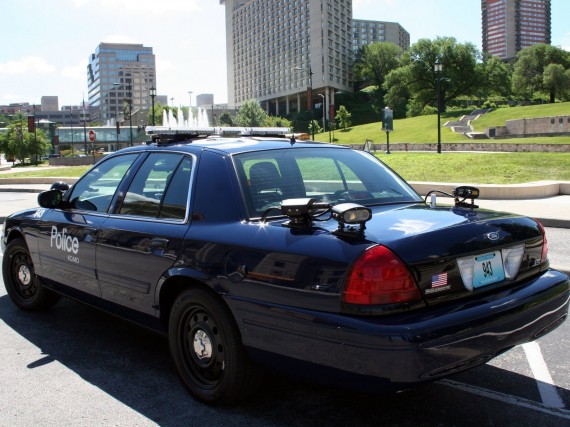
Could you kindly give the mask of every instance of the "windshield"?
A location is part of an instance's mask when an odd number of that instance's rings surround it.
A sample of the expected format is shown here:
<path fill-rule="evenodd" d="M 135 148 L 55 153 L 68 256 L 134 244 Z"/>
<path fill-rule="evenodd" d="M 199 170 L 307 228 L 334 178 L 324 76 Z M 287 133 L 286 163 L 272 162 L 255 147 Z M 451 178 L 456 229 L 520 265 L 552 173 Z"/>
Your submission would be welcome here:
<path fill-rule="evenodd" d="M 370 154 L 352 150 L 320 147 L 322 148 L 294 148 L 237 154 L 233 157 L 248 210 L 249 217 L 259 217 L 270 207 L 279 207 L 282 200 L 296 198 L 313 198 L 320 202 L 334 204 L 350 202 L 369 206 L 373 205 L 418 202 L 423 201 L 412 188 L 393 172 Z"/>

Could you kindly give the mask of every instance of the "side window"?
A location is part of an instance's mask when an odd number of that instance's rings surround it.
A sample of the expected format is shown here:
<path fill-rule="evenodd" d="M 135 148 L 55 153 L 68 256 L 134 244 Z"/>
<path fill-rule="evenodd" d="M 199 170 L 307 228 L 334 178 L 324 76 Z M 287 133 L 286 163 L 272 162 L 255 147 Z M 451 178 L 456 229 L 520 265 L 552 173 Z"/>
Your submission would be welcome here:
<path fill-rule="evenodd" d="M 154 153 L 149 155 L 137 172 L 126 194 L 119 212 L 120 214 L 141 216 L 154 218 L 158 216 L 160 210 L 161 202 L 165 194 L 165 191 L 180 163 L 184 155 L 171 153 Z"/>
<path fill-rule="evenodd" d="M 159 216 L 161 218 L 180 219 L 184 219 L 186 215 L 186 210 L 188 201 L 190 181 L 192 162 L 190 158 L 186 157 L 180 164 L 170 182 L 164 197 Z"/>
<path fill-rule="evenodd" d="M 99 212 L 107 212 L 114 195 L 119 185 L 138 156 L 138 154 L 129 154 L 111 158 L 101 163 L 95 168 L 90 171 L 80 180 L 74 185 L 69 200 L 74 208 Z"/>

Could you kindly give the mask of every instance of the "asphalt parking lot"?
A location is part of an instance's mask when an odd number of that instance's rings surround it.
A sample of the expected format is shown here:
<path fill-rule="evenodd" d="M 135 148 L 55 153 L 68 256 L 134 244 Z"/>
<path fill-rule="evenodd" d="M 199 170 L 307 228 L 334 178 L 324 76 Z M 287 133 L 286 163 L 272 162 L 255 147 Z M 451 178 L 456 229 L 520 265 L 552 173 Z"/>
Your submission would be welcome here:
<path fill-rule="evenodd" d="M 267 374 L 264 386 L 255 398 L 237 407 L 209 407 L 193 400 L 178 381 L 170 359 L 166 339 L 150 332 L 65 298 L 48 313 L 27 313 L 16 309 L 7 296 L 2 282 L 0 291 L 0 425 L 21 426 L 92 426 L 186 426 L 190 425 L 229 426 L 370 426 L 388 425 L 409 426 L 570 426 L 570 361 L 567 356 L 570 351 L 570 321 L 534 343 L 513 349 L 486 365 L 441 381 L 398 394 L 366 394 Z"/>

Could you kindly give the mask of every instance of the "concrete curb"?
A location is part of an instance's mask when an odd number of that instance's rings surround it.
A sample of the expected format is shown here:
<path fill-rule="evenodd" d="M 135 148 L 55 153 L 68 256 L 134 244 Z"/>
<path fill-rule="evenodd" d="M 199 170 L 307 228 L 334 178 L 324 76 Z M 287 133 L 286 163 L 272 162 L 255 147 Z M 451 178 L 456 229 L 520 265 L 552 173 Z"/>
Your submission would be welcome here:
<path fill-rule="evenodd" d="M 550 197 L 561 195 L 570 195 L 570 182 L 548 181 L 540 181 L 521 184 L 478 184 L 474 185 L 480 190 L 480 198 L 490 200 L 503 200 L 530 199 Z M 460 183 L 416 182 L 412 181 L 408 183 L 420 194 L 425 195 L 430 191 L 435 189 L 447 192 L 452 193 L 455 188 L 462 185 L 472 185 L 474 184 Z"/>

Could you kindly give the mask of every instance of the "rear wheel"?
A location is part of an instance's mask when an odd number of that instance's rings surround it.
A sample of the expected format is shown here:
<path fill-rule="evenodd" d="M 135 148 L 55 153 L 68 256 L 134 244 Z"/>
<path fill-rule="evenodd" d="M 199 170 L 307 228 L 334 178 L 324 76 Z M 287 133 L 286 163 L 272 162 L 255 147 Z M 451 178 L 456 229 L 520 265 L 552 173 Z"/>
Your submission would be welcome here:
<path fill-rule="evenodd" d="M 178 372 L 184 384 L 195 397 L 207 403 L 231 404 L 248 397 L 255 389 L 259 379 L 258 369 L 248 357 L 242 344 L 240 331 L 228 310 L 217 297 L 204 290 L 198 289 L 191 289 L 181 293 L 175 302 L 170 315 L 169 330 L 170 350 Z"/>
<path fill-rule="evenodd" d="M 3 259 L 3 277 L 5 286 L 8 294 L 15 305 L 24 310 L 37 311 L 45 310 L 51 307 L 60 300 L 60 296 L 45 288 L 35 274 L 32 260 L 25 242 L 21 239 L 16 239 L 7 244 Z"/>

